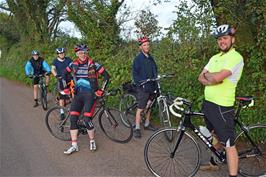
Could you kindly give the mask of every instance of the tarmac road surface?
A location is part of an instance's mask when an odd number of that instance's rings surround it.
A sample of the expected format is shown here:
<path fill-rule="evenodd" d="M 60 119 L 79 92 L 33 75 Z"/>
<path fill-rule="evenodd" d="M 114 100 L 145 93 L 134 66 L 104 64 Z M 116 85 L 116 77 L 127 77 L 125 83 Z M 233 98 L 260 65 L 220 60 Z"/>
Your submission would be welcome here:
<path fill-rule="evenodd" d="M 0 78 L 1 108 L 1 142 L 0 147 L 1 163 L 0 176 L 30 176 L 34 177 L 41 176 L 102 176 L 119 176 L 123 177 L 130 176 L 141 176 L 145 177 L 152 176 L 145 165 L 143 152 L 145 143 L 152 132 L 148 131 L 142 131 L 143 135 L 142 139 L 132 139 L 128 144 L 118 144 L 111 141 L 103 134 L 98 125 L 98 120 L 94 120 L 96 127 L 96 134 L 97 152 L 90 152 L 88 148 L 88 141 L 87 136 L 81 136 L 78 143 L 80 151 L 69 156 L 63 154 L 64 149 L 71 143 L 58 140 L 51 135 L 45 125 L 44 119 L 46 112 L 41 107 L 33 108 L 33 103 L 32 88 L 19 83 L 2 78 Z M 223 177 L 227 176 L 227 168 L 224 164 L 219 171 L 213 172 L 203 172 L 199 171 L 195 177 Z M 208 154 L 204 148 L 201 153 Z M 203 158 L 208 160 L 208 155 Z"/>

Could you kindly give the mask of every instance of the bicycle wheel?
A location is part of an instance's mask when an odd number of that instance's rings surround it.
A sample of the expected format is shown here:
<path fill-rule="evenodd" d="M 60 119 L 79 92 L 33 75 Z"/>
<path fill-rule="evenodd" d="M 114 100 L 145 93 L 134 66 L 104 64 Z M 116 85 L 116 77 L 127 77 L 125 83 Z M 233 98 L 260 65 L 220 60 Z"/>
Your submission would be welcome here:
<path fill-rule="evenodd" d="M 99 114 L 99 124 L 102 130 L 107 137 L 113 141 L 119 143 L 126 143 L 130 141 L 133 135 L 133 130 L 132 126 L 130 122 L 126 122 L 129 126 L 130 127 L 125 126 L 125 125 L 122 120 L 126 120 L 126 118 L 122 119 L 119 117 L 123 116 L 121 112 L 119 110 L 112 108 L 105 108 L 107 109 L 103 109 Z"/>
<path fill-rule="evenodd" d="M 124 113 L 125 116 L 121 116 L 122 121 L 125 125 L 125 126 L 129 127 L 131 126 L 127 123 L 129 122 L 133 125 L 135 121 L 135 117 L 137 106 L 136 96 L 133 94 L 124 94 L 121 98 L 119 106 L 119 110 Z M 125 119 L 126 117 L 126 121 Z"/>
<path fill-rule="evenodd" d="M 158 101 L 159 111 L 160 122 L 163 128 L 164 127 L 171 127 L 171 123 L 170 119 L 168 106 L 165 99 L 162 99 Z M 172 131 L 166 131 L 165 134 L 166 138 L 170 141 L 174 140 L 173 139 L 173 136 Z"/>
<path fill-rule="evenodd" d="M 61 140 L 65 141 L 69 141 L 71 140 L 70 133 L 70 126 L 69 111 L 64 107 L 56 106 L 50 109 L 49 109 L 46 115 L 45 120 L 46 125 L 50 133 L 55 137 Z M 60 119 L 61 119 L 60 114 L 60 109 L 62 109 L 64 110 L 65 118 L 62 122 Z"/>
<path fill-rule="evenodd" d="M 46 86 L 42 85 L 44 86 L 41 86 L 40 93 L 40 97 L 42 108 L 45 110 L 47 110 L 48 105 L 47 100 L 47 95 Z"/>
<path fill-rule="evenodd" d="M 148 139 L 145 145 L 144 152 L 144 156 L 145 162 L 150 172 L 154 175 L 158 177 L 182 177 L 180 176 L 190 177 L 195 175 L 199 168 L 200 162 L 200 150 L 198 145 L 191 135 L 186 132 L 183 136 L 179 145 L 176 152 L 172 158 L 171 153 L 173 150 L 177 141 L 180 136 L 180 131 L 175 128 L 164 128 L 157 131 Z M 171 132 L 173 135 L 173 141 L 168 141 L 165 137 L 166 132 Z"/>
<path fill-rule="evenodd" d="M 266 177 L 266 138 L 265 140 L 266 134 L 266 125 L 255 125 L 247 128 L 248 132 L 248 134 L 254 142 L 256 146 L 253 146 L 243 131 L 239 133 L 239 134 L 236 139 L 236 147 L 238 151 L 239 157 L 239 173 L 243 176 L 262 176 Z M 256 148 L 257 145 L 258 148 Z"/>

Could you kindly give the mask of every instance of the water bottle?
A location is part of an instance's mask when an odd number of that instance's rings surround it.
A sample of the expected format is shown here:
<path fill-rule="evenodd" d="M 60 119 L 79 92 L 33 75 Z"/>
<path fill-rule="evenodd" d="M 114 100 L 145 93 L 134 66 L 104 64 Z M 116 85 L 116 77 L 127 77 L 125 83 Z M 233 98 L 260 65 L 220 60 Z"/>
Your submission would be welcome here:
<path fill-rule="evenodd" d="M 205 137 L 211 142 L 212 142 L 212 135 L 208 129 L 204 126 L 199 126 L 199 129 L 200 131 L 204 136 Z"/>

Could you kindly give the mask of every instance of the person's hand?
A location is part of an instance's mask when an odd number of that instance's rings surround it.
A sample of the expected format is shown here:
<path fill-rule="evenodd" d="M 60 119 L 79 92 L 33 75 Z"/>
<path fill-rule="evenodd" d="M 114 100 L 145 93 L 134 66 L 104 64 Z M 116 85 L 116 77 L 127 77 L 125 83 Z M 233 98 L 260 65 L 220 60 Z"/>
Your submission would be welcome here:
<path fill-rule="evenodd" d="M 58 75 L 54 76 L 59 80 L 62 79 L 62 76 Z"/>
<path fill-rule="evenodd" d="M 70 95 L 70 89 L 66 88 L 68 89 L 64 89 L 63 92 L 64 94 L 62 95 L 66 94 L 64 95 Z"/>
<path fill-rule="evenodd" d="M 102 97 L 104 93 L 104 90 L 100 89 L 96 91 L 95 94 L 97 97 Z"/>
<path fill-rule="evenodd" d="M 46 73 L 43 75 L 48 76 L 52 73 L 50 72 L 44 72 Z"/>

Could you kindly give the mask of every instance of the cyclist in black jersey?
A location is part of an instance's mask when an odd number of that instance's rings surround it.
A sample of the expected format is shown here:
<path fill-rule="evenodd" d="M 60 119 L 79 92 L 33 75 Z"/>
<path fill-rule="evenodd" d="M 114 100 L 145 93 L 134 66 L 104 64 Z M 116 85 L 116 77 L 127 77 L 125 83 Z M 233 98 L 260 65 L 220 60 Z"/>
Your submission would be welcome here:
<path fill-rule="evenodd" d="M 96 98 L 102 96 L 106 87 L 108 84 L 110 76 L 103 66 L 92 60 L 87 54 L 88 50 L 89 50 L 87 46 L 83 44 L 75 46 L 74 50 L 78 58 L 67 67 L 64 75 L 72 73 L 73 78 L 75 83 L 75 94 L 70 109 L 70 124 L 71 122 L 70 128 L 71 140 L 72 142 L 70 147 L 63 152 L 66 154 L 71 154 L 74 152 L 78 151 L 77 139 L 78 137 L 78 131 L 77 122 L 82 110 L 84 110 L 83 116 L 85 117 L 84 120 L 87 130 L 90 142 L 90 151 L 96 151 L 96 145 L 94 137 L 94 126 L 92 122 L 92 118 L 94 110 L 96 106 Z M 103 86 L 99 89 L 98 82 L 98 75 L 102 75 L 104 78 Z"/>
<path fill-rule="evenodd" d="M 65 52 L 66 52 L 65 48 L 57 48 L 56 50 L 57 58 L 54 59 L 52 65 L 52 73 L 57 79 L 57 85 L 59 93 L 59 105 L 61 106 L 65 106 L 64 104 L 64 100 L 66 97 L 66 95 L 61 94 L 60 91 L 61 91 L 66 87 L 67 83 L 71 81 L 71 77 L 67 76 L 69 77 L 62 78 L 63 73 L 66 69 L 67 65 L 68 67 L 71 62 L 72 64 L 72 59 L 68 57 L 65 56 Z M 63 109 L 60 109 L 60 112 L 61 120 L 64 120 L 65 116 L 64 111 Z"/>

